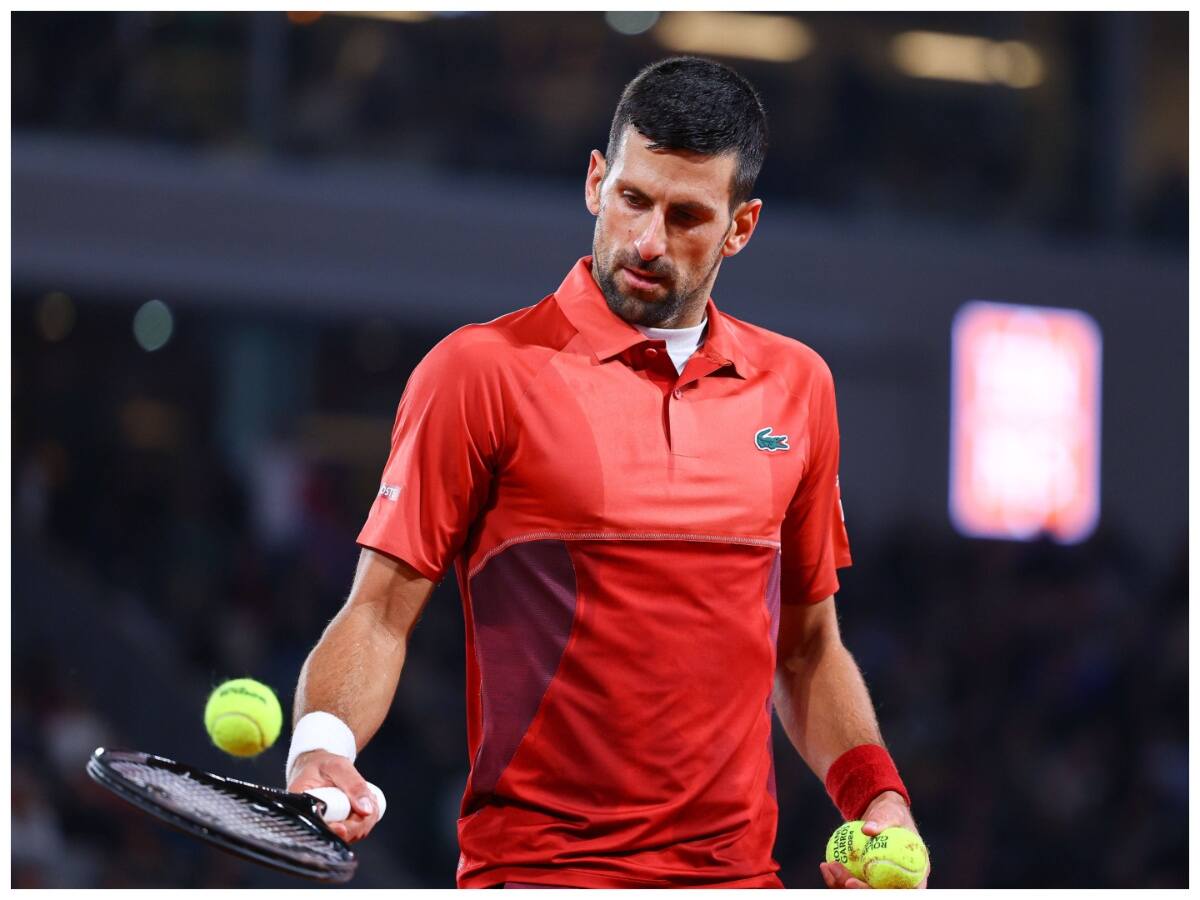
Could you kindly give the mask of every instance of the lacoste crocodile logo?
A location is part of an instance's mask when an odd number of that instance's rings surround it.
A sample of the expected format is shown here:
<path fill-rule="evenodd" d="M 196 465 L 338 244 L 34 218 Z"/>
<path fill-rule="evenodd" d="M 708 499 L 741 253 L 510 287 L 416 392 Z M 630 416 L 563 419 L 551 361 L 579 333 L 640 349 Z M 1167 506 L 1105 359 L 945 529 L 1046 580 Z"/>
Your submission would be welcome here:
<path fill-rule="evenodd" d="M 772 426 L 768 426 L 756 432 L 755 437 L 755 444 L 758 449 L 769 452 L 782 451 L 786 451 L 790 449 L 787 435 L 771 435 Z"/>

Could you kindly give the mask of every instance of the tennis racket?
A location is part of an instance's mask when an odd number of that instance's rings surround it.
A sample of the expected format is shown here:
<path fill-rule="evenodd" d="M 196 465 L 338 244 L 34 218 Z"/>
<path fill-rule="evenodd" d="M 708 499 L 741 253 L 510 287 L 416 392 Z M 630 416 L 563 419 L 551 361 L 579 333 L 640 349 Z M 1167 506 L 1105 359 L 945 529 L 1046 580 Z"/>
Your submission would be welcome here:
<path fill-rule="evenodd" d="M 190 835 L 240 857 L 294 875 L 325 882 L 340 883 L 348 881 L 356 870 L 357 858 L 345 843 L 324 824 L 328 821 L 340 821 L 349 815 L 350 801 L 340 789 L 329 787 L 298 794 L 211 774 L 176 761 L 140 752 L 97 748 L 85 767 L 93 780 L 141 810 Z M 385 803 L 382 791 L 370 785 L 382 815 Z"/>

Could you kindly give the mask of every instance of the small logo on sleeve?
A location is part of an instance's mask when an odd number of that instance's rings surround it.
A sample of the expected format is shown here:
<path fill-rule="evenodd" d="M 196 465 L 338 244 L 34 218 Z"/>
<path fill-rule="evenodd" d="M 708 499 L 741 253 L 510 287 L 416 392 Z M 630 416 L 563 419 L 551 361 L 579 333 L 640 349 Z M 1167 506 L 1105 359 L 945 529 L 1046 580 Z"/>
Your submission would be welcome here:
<path fill-rule="evenodd" d="M 771 435 L 772 427 L 768 426 L 756 432 L 755 437 L 755 446 L 760 450 L 769 452 L 786 451 L 790 449 L 787 435 Z"/>
<path fill-rule="evenodd" d="M 387 498 L 390 502 L 396 502 L 402 486 L 390 484 L 385 482 L 380 485 L 379 496 Z"/>

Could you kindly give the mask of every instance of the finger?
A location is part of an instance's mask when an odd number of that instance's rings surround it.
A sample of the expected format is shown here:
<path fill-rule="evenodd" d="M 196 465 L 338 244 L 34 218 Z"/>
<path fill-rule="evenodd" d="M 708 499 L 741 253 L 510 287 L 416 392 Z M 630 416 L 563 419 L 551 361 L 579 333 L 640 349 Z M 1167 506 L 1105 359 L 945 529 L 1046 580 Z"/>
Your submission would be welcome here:
<path fill-rule="evenodd" d="M 857 879 L 850 877 L 844 882 L 844 887 L 848 889 L 870 889 L 870 885 Z"/>
<path fill-rule="evenodd" d="M 357 813 L 365 817 L 377 816 L 379 810 L 377 802 L 366 782 L 362 780 L 361 787 L 354 792 L 347 795 L 352 798 L 352 809 Z"/>
<path fill-rule="evenodd" d="M 836 862 L 827 864 L 835 882 L 833 887 L 840 888 L 845 887 L 847 882 L 851 877 L 849 870 L 841 864 Z"/>
<path fill-rule="evenodd" d="M 876 836 L 888 826 L 879 820 L 882 817 L 877 817 L 865 822 L 862 827 L 862 832 L 869 836 Z"/>
<path fill-rule="evenodd" d="M 350 843 L 363 839 L 371 832 L 377 820 L 373 817 L 363 818 L 356 816 L 347 821 L 347 842 Z"/>
<path fill-rule="evenodd" d="M 350 803 L 351 813 L 367 816 L 377 812 L 377 804 L 367 783 L 352 765 L 348 763 L 337 766 L 336 770 L 329 773 L 332 777 L 334 785 L 344 792 Z"/>
<path fill-rule="evenodd" d="M 374 827 L 374 821 L 353 814 L 348 818 L 341 822 L 327 824 L 328 827 L 346 843 L 353 843 L 366 837 Z"/>
<path fill-rule="evenodd" d="M 836 881 L 830 870 L 828 863 L 821 863 L 819 868 L 826 887 L 831 889 L 836 888 Z"/>

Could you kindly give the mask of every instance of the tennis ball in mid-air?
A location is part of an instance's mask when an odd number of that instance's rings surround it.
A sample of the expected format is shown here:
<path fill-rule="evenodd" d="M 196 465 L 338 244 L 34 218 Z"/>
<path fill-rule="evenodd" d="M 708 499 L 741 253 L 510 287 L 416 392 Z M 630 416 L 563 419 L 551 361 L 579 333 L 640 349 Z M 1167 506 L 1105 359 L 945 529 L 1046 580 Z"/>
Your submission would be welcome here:
<path fill-rule="evenodd" d="M 845 867 L 854 878 L 865 881 L 862 866 L 862 856 L 869 838 L 862 832 L 863 820 L 857 820 L 844 823 L 835 830 L 828 841 L 826 849 L 826 862 L 836 862 Z"/>
<path fill-rule="evenodd" d="M 267 686 L 249 677 L 227 681 L 216 688 L 209 697 L 205 708 L 204 719 L 206 730 L 217 747 L 234 756 L 247 757 L 257 755 L 272 745 L 279 736 L 282 725 L 282 710 L 274 692 Z"/>
<path fill-rule="evenodd" d="M 862 879 L 873 888 L 914 888 L 925 877 L 928 867 L 928 852 L 920 837 L 911 831 L 900 827 L 891 827 L 867 839 L 862 855 L 861 864 L 863 874 Z"/>

